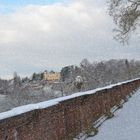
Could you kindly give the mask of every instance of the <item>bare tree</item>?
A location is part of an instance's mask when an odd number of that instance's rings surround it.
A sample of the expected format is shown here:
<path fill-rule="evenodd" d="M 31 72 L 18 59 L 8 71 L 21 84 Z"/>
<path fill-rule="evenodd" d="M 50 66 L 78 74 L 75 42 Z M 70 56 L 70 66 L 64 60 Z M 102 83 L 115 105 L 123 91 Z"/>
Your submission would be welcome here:
<path fill-rule="evenodd" d="M 127 42 L 130 37 L 131 33 L 140 25 L 139 22 L 140 24 L 140 0 L 109 0 L 109 13 L 114 19 L 115 23 L 118 27 L 119 28 L 113 30 L 117 33 L 116 34 L 115 39 L 116 39 L 123 43 Z"/>
<path fill-rule="evenodd" d="M 17 72 L 14 72 L 13 77 L 14 82 L 13 80 L 14 84 L 14 88 L 21 86 L 21 80 L 20 76 L 18 76 Z"/>

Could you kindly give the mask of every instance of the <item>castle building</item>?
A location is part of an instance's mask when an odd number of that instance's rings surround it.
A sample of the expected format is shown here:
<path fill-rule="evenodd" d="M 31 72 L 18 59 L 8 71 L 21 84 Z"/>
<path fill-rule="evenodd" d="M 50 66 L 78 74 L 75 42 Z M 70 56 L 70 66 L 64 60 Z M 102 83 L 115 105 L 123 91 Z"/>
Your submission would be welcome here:
<path fill-rule="evenodd" d="M 56 81 L 60 80 L 60 73 L 55 72 L 51 73 L 53 72 L 49 73 L 46 71 L 45 71 L 43 75 L 43 79 L 49 81 Z"/>

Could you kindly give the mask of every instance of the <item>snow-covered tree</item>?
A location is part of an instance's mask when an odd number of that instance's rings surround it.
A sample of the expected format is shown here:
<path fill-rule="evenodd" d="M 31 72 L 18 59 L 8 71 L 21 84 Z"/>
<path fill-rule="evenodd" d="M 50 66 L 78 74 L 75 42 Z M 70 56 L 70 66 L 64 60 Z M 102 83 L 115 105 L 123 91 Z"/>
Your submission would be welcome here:
<path fill-rule="evenodd" d="M 121 42 L 125 42 L 129 39 L 130 35 L 140 24 L 140 0 L 109 0 L 109 14 L 113 17 L 115 22 L 118 27 L 119 28 L 115 29 L 116 33 L 117 33 L 115 37 L 115 38 Z"/>
<path fill-rule="evenodd" d="M 83 80 L 81 76 L 77 76 L 74 82 L 75 87 L 79 90 L 77 91 L 81 91 L 81 88 L 83 84 Z"/>

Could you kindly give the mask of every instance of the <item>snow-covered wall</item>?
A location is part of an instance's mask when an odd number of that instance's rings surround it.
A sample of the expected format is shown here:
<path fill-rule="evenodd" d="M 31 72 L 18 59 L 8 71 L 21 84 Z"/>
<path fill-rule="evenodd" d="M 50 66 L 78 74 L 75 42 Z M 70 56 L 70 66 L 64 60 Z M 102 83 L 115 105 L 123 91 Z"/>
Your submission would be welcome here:
<path fill-rule="evenodd" d="M 140 79 L 135 79 L 133 80 L 124 82 L 102 88 L 89 91 L 85 92 L 76 93 L 72 95 L 40 103 L 27 105 L 15 108 L 11 110 L 6 112 L 0 113 L 0 139 L 7 139 L 13 140 L 17 139 L 24 140 L 56 140 L 71 139 L 75 136 L 81 132 L 86 130 L 91 127 L 91 124 L 104 114 L 108 113 L 113 106 L 120 103 L 121 100 L 127 98 L 125 97 L 140 86 Z"/>

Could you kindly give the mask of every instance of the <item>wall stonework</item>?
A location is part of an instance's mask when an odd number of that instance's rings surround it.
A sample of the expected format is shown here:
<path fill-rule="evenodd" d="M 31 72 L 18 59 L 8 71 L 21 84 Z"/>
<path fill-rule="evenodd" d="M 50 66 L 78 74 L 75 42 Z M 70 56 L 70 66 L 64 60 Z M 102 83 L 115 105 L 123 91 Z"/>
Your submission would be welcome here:
<path fill-rule="evenodd" d="M 135 80 L 130 82 L 121 85 L 115 86 L 109 89 L 104 89 L 96 92 L 96 93 L 89 95 L 85 95 L 71 99 L 63 101 L 62 100 L 59 104 L 48 107 L 49 108 L 35 110 L 16 116 L 13 117 L 0 120 L 0 140 L 73 140 L 71 139 L 80 133 L 80 132 L 88 130 L 96 120 L 104 114 L 105 114 L 110 111 L 111 108 L 115 105 L 119 104 L 121 100 L 127 98 L 125 97 L 134 91 L 139 87 L 140 87 L 140 80 Z"/>

